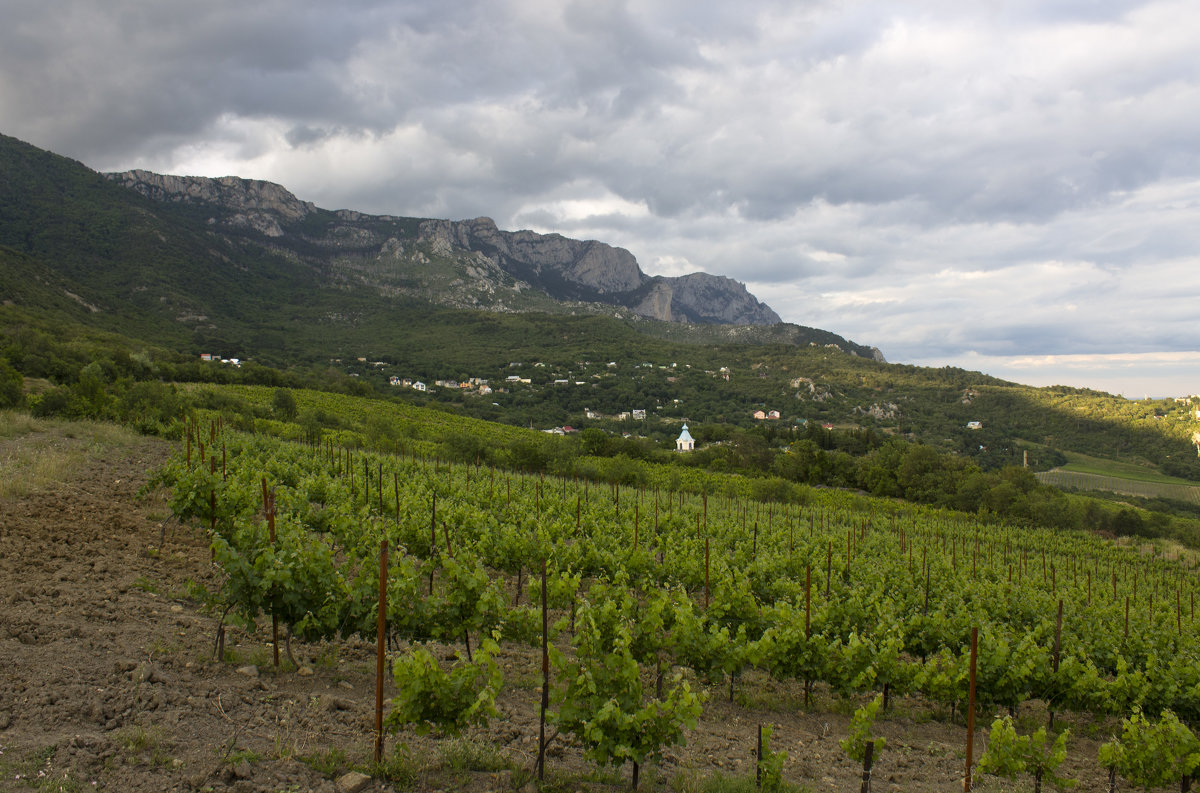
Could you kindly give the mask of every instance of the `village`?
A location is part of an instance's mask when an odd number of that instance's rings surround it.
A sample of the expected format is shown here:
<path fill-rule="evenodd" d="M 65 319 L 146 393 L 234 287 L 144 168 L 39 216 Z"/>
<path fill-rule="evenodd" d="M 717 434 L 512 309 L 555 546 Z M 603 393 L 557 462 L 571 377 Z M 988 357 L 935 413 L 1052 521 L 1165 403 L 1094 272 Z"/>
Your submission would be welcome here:
<path fill-rule="evenodd" d="M 496 410 L 507 410 L 519 404 L 552 405 L 558 408 L 556 421 L 545 421 L 546 416 L 523 419 L 528 426 L 550 434 L 570 435 L 589 425 L 629 438 L 652 435 L 667 443 L 664 432 L 694 419 L 708 421 L 709 411 L 691 403 L 684 405 L 688 382 L 692 390 L 713 391 L 713 386 L 696 385 L 711 380 L 732 384 L 729 388 L 741 390 L 735 383 L 757 382 L 765 376 L 762 371 L 746 372 L 739 381 L 730 365 L 704 368 L 674 361 L 668 363 L 607 361 L 595 363 L 585 360 L 567 366 L 539 361 L 511 361 L 497 378 L 460 373 L 456 378 L 422 378 L 403 371 L 401 363 L 362 356 L 347 359 L 331 358 L 329 363 L 350 377 L 362 379 L 376 389 L 419 394 L 430 399 L 467 405 L 489 405 Z M 816 406 L 832 398 L 831 390 L 811 377 L 791 375 L 785 382 L 795 403 L 792 414 L 768 404 L 753 404 L 761 399 L 761 390 L 742 411 L 723 417 L 745 426 L 779 424 L 798 430 L 807 427 Z M 852 412 L 883 421 L 895 420 L 900 410 L 896 404 L 887 403 L 866 408 L 855 407 Z M 201 361 L 240 367 L 244 360 L 202 353 Z M 813 418 L 822 429 L 831 430 L 840 425 L 819 414 Z M 982 422 L 973 419 L 965 423 L 966 430 L 982 430 Z M 647 400 L 647 390 L 655 395 L 640 406 L 629 405 L 630 400 Z M 594 397 L 570 393 L 587 387 Z M 646 383 L 656 383 L 661 387 L 645 388 Z M 599 400 L 603 409 L 592 406 Z M 620 386 L 621 381 L 637 386 Z"/>

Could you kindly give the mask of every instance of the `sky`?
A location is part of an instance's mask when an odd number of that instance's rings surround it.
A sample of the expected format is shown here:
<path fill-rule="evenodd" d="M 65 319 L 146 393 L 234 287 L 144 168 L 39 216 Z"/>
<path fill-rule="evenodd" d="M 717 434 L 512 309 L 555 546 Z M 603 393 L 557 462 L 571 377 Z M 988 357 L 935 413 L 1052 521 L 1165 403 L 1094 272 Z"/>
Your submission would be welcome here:
<path fill-rule="evenodd" d="M 1200 394 L 1200 5 L 1193 0 L 916 0 L 904 3 L 845 0 L 654 0 L 555 2 L 548 0 L 256 0 L 0 0 L 0 131 L 105 171 L 143 168 L 163 173 L 267 179 L 324 208 L 454 219 L 491 216 L 500 227 L 596 239 L 631 250 L 648 274 L 715 273 L 742 281 L 786 321 L 822 328 L 879 349 L 892 362 L 969 368 L 1027 384 L 1090 387 L 1135 398 Z"/>

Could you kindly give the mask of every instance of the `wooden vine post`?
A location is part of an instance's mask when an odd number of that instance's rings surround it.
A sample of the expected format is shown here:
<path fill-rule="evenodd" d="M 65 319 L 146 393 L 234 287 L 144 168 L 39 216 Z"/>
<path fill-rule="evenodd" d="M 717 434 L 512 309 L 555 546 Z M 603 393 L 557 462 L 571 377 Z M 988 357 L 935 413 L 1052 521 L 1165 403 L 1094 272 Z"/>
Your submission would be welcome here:
<path fill-rule="evenodd" d="M 269 531 L 269 540 L 273 547 L 276 540 L 274 493 L 268 490 L 265 477 L 263 477 L 261 483 L 263 496 L 264 510 Z M 278 641 L 278 617 L 272 609 L 272 629 L 273 665 L 277 670 L 280 664 Z"/>
<path fill-rule="evenodd" d="M 1055 635 L 1052 662 L 1052 667 L 1053 673 L 1057 676 L 1060 665 L 1062 620 L 1063 616 L 1063 601 L 1060 599 L 1057 606 L 1057 611 Z M 1049 711 L 1048 727 L 1052 730 L 1054 721 L 1054 710 L 1052 702 Z"/>
<path fill-rule="evenodd" d="M 975 722 L 977 656 L 978 648 L 978 627 L 973 627 L 971 633 L 971 641 L 969 667 L 968 694 L 967 734 L 964 784 L 963 789 L 965 793 L 969 793 L 972 788 L 971 772 L 973 761 Z"/>
<path fill-rule="evenodd" d="M 542 608 L 542 686 L 539 721 L 539 747 L 537 763 L 537 773 L 539 781 L 543 780 L 544 773 L 546 742 L 545 737 L 545 723 L 549 700 L 549 679 L 550 671 L 548 648 L 548 626 L 547 561 L 543 558 L 542 563 L 541 590 Z"/>
<path fill-rule="evenodd" d="M 388 550 L 388 543 L 385 538 L 380 544 L 379 598 L 377 620 L 377 641 L 375 711 L 375 725 L 376 735 L 374 753 L 374 759 L 377 764 L 382 761 L 383 747 L 383 709 L 384 663 L 386 640 L 386 606 Z"/>
<path fill-rule="evenodd" d="M 864 760 L 860 793 L 870 793 L 871 770 L 873 763 L 873 756 L 875 745 L 874 741 L 868 740 L 864 748 Z"/>
<path fill-rule="evenodd" d="M 755 756 L 756 760 L 756 789 L 762 790 L 762 755 L 763 751 L 762 724 L 759 722 L 757 730 L 757 748 Z"/>
<path fill-rule="evenodd" d="M 705 537 L 705 601 L 704 605 L 706 612 L 709 606 L 710 592 L 710 582 L 709 573 L 710 569 L 709 562 L 710 557 L 709 538 Z"/>
<path fill-rule="evenodd" d="M 811 565 L 807 565 L 806 570 L 805 601 L 805 633 L 806 647 L 811 638 Z M 810 703 L 810 697 L 812 689 L 812 681 L 806 678 L 804 681 L 804 704 L 807 708 Z"/>
<path fill-rule="evenodd" d="M 831 542 L 827 542 L 827 570 L 825 594 L 826 601 L 828 600 L 830 595 L 831 570 L 832 556 L 832 549 Z"/>
<path fill-rule="evenodd" d="M 429 593 L 432 597 L 434 589 L 434 570 L 437 553 L 436 522 L 436 515 L 437 497 L 436 490 L 432 493 L 431 506 L 430 539 L 430 561 L 429 586 Z"/>

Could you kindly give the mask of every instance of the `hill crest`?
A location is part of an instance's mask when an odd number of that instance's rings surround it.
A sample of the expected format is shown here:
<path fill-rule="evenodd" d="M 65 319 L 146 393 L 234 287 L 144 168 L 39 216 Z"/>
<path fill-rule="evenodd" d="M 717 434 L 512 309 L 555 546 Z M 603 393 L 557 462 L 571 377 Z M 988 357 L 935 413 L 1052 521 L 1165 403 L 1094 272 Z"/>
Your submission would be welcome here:
<path fill-rule="evenodd" d="M 218 178 L 164 175 L 142 170 L 104 174 L 108 178 L 157 202 L 190 204 L 218 210 L 208 222 L 235 231 L 253 230 L 280 244 L 307 242 L 331 248 L 361 247 L 360 255 L 374 253 L 376 262 L 412 271 L 404 265 L 423 264 L 419 249 L 428 244 L 432 254 L 457 263 L 469 278 L 451 286 L 476 287 L 482 277 L 492 295 L 535 290 L 559 301 L 602 304 L 628 309 L 638 316 L 676 323 L 744 325 L 775 325 L 783 320 L 735 279 L 700 272 L 676 277 L 646 275 L 630 251 L 594 240 L 575 240 L 559 234 L 500 230 L 491 218 L 482 217 L 466 220 L 408 219 L 343 210 L 328 212 L 300 199 L 279 184 L 231 176 Z M 521 300 L 487 301 L 451 288 L 443 301 L 456 307 L 476 307 L 504 311 L 520 310 Z M 381 226 L 403 221 L 416 222 L 415 234 L 380 237 Z M 334 221 L 321 236 L 305 220 L 324 213 Z M 386 274 L 381 273 L 376 286 L 388 286 Z M 426 290 L 427 296 L 437 297 L 436 290 Z"/>

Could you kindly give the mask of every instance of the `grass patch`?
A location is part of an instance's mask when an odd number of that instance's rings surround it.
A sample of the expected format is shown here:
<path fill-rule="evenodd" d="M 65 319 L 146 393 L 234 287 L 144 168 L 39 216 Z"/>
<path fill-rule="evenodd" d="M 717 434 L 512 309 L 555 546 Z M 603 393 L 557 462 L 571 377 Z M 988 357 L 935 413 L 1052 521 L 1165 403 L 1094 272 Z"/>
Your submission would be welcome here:
<path fill-rule="evenodd" d="M 225 763 L 230 766 L 235 766 L 244 762 L 250 764 L 257 763 L 263 759 L 262 755 L 258 752 L 248 749 L 238 749 L 230 753 L 225 759 Z"/>
<path fill-rule="evenodd" d="M 708 777 L 700 777 L 694 773 L 680 772 L 671 780 L 670 789 L 676 793 L 758 793 L 769 789 L 765 786 L 760 789 L 753 774 L 738 776 L 726 776 L 719 771 Z M 779 793 L 805 793 L 810 788 L 797 786 L 785 781 L 773 789 Z"/>
<path fill-rule="evenodd" d="M 78 448 L 66 448 L 47 438 L 36 438 L 24 443 L 0 460 L 0 498 L 19 498 L 44 489 L 50 485 L 67 479 L 80 468 L 86 457 L 85 451 Z"/>
<path fill-rule="evenodd" d="M 1163 484 L 1175 484 L 1195 487 L 1195 482 L 1165 475 L 1150 467 L 1100 458 L 1073 452 L 1063 452 L 1068 461 L 1060 470 Z"/>
<path fill-rule="evenodd" d="M 0 777 L 21 787 L 47 792 L 75 793 L 83 789 L 82 784 L 67 770 L 57 771 L 53 766 L 53 759 L 58 747 L 52 744 L 45 747 L 27 752 L 21 755 L 10 754 L 3 745 L 0 745 Z"/>
<path fill-rule="evenodd" d="M 327 778 L 332 779 L 340 775 L 350 767 L 350 763 L 345 751 L 336 747 L 323 752 L 317 752 L 305 755 L 297 755 L 295 758 Z"/>
<path fill-rule="evenodd" d="M 48 426 L 47 422 L 33 418 L 27 413 L 11 410 L 2 410 L 0 414 L 0 440 L 38 432 L 44 432 Z"/>
<path fill-rule="evenodd" d="M 1058 469 L 1053 471 L 1043 472 L 1036 475 L 1040 482 L 1058 487 L 1083 492 L 1094 491 L 1113 493 L 1145 499 L 1165 499 L 1186 504 L 1200 504 L 1200 486 L 1193 483 L 1179 484 L 1171 482 L 1155 481 Z"/>
<path fill-rule="evenodd" d="M 393 747 L 392 751 L 379 762 L 371 762 L 364 767 L 363 771 L 374 778 L 383 779 L 392 782 L 402 788 L 410 788 L 414 786 L 418 779 L 422 767 L 414 757 L 406 744 L 401 743 Z"/>
<path fill-rule="evenodd" d="M 153 581 L 144 576 L 140 576 L 132 582 L 131 587 L 148 593 L 158 594 L 160 590 L 158 585 Z"/>
<path fill-rule="evenodd" d="M 339 651 L 337 646 L 329 642 L 322 642 L 314 661 L 314 665 L 319 668 L 331 671 L 337 669 Z"/>
<path fill-rule="evenodd" d="M 631 780 L 630 767 L 627 763 L 622 774 L 622 769 L 614 769 L 606 767 L 596 768 L 579 775 L 567 774 L 551 770 L 548 763 L 546 778 L 536 786 L 540 793 L 576 793 L 581 790 L 589 790 L 583 783 L 591 785 L 600 785 L 615 789 L 629 789 Z M 648 768 L 643 765 L 642 772 L 646 790 L 654 788 L 648 777 Z M 523 776 L 513 775 L 513 783 Z"/>
<path fill-rule="evenodd" d="M 167 746 L 163 739 L 161 731 L 153 726 L 148 728 L 141 725 L 133 725 L 118 730 L 114 736 L 119 746 L 124 750 L 126 762 L 132 764 L 139 763 L 144 755 L 153 766 L 167 766 L 172 763 L 172 759 L 166 752 Z"/>
<path fill-rule="evenodd" d="M 117 425 L 86 421 L 40 420 L 18 411 L 0 411 L 0 440 L 14 440 L 13 446 L 0 460 L 0 498 L 19 498 L 68 479 L 91 459 L 105 454 L 110 448 L 125 446 L 138 438 L 134 433 Z"/>
<path fill-rule="evenodd" d="M 442 768 L 456 772 L 496 772 L 512 768 L 513 763 L 493 745 L 465 738 L 456 738 L 444 742 L 439 748 L 439 763 Z"/>

